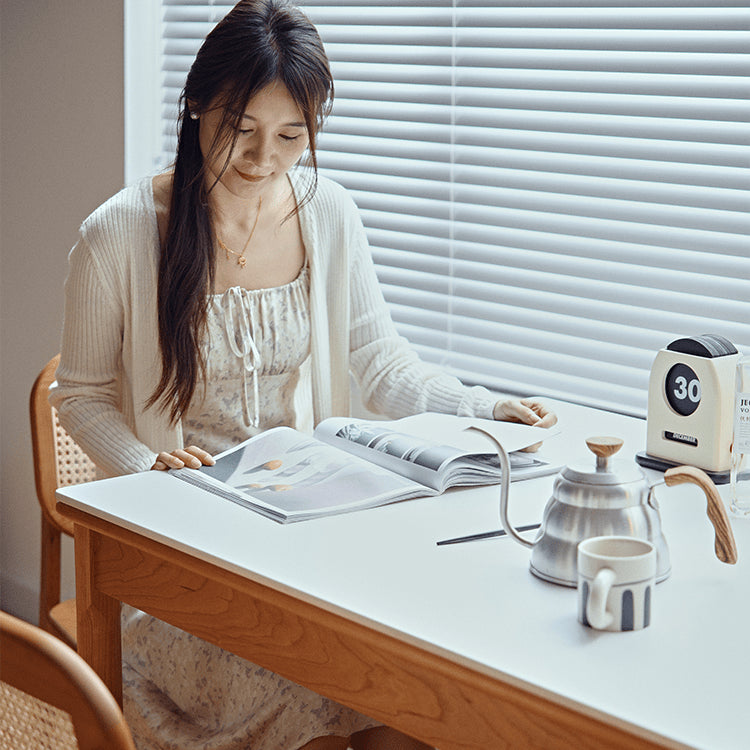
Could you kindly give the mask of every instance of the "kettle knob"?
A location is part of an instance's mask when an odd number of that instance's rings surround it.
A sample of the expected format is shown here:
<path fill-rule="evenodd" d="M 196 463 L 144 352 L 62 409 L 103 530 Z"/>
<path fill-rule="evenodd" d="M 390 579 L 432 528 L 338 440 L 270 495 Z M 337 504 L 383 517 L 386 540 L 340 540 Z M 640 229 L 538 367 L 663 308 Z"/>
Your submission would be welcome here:
<path fill-rule="evenodd" d="M 597 470 L 608 471 L 608 459 L 623 447 L 624 442 L 622 439 L 613 437 L 591 437 L 586 440 L 586 445 L 597 457 Z"/>

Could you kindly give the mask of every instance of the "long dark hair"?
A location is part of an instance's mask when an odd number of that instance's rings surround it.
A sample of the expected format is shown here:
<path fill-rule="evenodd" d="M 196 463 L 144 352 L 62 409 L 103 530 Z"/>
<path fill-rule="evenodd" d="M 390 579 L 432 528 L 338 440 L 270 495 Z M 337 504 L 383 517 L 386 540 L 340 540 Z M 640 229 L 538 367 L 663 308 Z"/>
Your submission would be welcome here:
<path fill-rule="evenodd" d="M 158 323 L 162 362 L 161 379 L 146 405 L 160 404 L 174 424 L 188 408 L 200 378 L 205 382 L 205 364 L 200 343 L 205 331 L 208 295 L 213 288 L 215 273 L 214 237 L 207 197 L 215 183 L 207 185 L 207 173 L 199 143 L 199 120 L 190 118 L 190 113 L 199 114 L 211 105 L 223 107 L 222 121 L 211 149 L 213 153 L 236 143 L 242 115 L 250 98 L 277 80 L 284 84 L 303 114 L 309 138 L 307 155 L 312 177 L 297 209 L 313 196 L 317 179 L 316 136 L 330 109 L 333 96 L 333 83 L 327 58 L 317 30 L 301 11 L 284 0 L 241 0 L 207 36 L 192 65 L 180 101 L 177 148 L 166 237 L 160 256 L 158 291 Z M 231 148 L 224 167 L 228 166 Z"/>

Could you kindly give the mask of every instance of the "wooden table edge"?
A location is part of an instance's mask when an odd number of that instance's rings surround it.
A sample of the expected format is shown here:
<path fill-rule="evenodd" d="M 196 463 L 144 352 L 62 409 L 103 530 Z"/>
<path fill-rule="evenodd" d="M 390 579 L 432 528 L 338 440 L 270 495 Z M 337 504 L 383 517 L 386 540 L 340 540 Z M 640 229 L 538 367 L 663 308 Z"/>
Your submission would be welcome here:
<path fill-rule="evenodd" d="M 412 637 L 294 595 L 226 569 L 62 502 L 57 509 L 75 523 L 76 582 L 79 652 L 99 674 L 121 703 L 120 602 L 127 603 L 394 727 L 445 750 L 452 748 L 568 748 L 572 750 L 688 747 L 529 684 L 511 676 L 500 674 Z M 241 611 L 244 625 L 233 636 L 215 635 L 218 616 L 236 618 Z M 204 615 L 189 610 L 196 597 L 225 609 Z M 315 652 L 313 659 L 300 661 L 292 647 L 300 645 Z M 123 560 L 131 564 L 124 575 Z"/>

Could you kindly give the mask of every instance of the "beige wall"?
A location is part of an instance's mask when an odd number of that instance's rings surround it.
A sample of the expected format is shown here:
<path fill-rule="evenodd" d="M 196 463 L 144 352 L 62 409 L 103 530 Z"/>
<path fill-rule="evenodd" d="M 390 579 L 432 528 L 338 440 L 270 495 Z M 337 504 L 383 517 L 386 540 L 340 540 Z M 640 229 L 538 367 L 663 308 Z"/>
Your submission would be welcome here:
<path fill-rule="evenodd" d="M 92 209 L 123 185 L 123 0 L 1 0 L 0 5 L 0 389 L 0 607 L 31 621 L 36 621 L 39 565 L 39 511 L 34 492 L 28 412 L 29 389 L 38 370 L 58 350 L 68 250 L 75 240 L 78 224 Z M 71 545 L 66 545 L 66 588 L 71 589 Z"/>

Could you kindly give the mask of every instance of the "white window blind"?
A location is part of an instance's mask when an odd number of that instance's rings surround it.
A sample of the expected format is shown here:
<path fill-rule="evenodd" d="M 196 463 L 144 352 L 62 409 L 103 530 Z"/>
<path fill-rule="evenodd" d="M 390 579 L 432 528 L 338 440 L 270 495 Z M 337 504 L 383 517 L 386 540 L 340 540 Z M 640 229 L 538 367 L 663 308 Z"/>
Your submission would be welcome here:
<path fill-rule="evenodd" d="M 320 170 L 348 187 L 361 209 L 383 288 L 398 327 L 426 360 L 440 363 L 466 381 L 513 393 L 549 395 L 635 414 L 645 414 L 648 375 L 655 352 L 679 336 L 718 332 L 750 352 L 750 9 L 746 0 L 706 2 L 584 0 L 573 3 L 538 0 L 522 5 L 505 1 L 377 0 L 322 0 L 301 4 L 322 34 L 336 81 L 335 107 L 320 141 Z M 164 0 L 163 110 L 164 164 L 173 155 L 175 105 L 189 65 L 203 37 L 232 5 Z"/>

